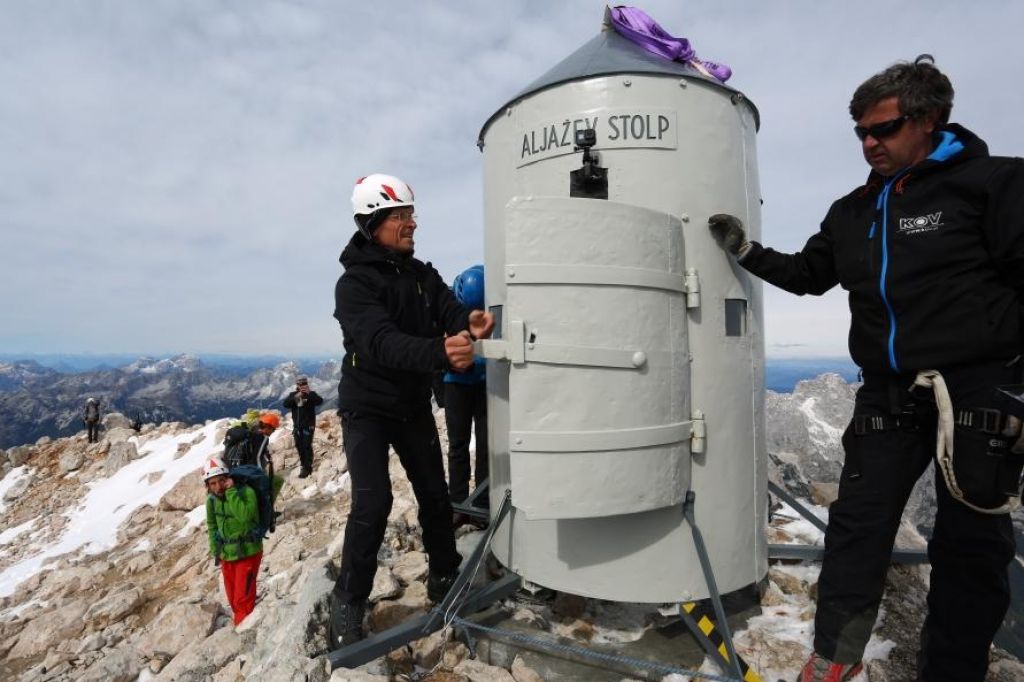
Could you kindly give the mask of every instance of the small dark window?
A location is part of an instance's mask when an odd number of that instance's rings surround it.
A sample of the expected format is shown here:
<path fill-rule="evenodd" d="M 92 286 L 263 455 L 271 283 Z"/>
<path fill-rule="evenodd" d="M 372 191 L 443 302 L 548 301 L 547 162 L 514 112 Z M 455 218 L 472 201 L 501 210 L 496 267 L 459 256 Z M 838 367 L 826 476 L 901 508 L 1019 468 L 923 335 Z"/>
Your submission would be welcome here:
<path fill-rule="evenodd" d="M 725 330 L 726 336 L 744 336 L 746 333 L 746 316 L 747 302 L 743 299 L 725 299 Z"/>
<path fill-rule="evenodd" d="M 495 305 L 489 307 L 489 311 L 493 316 L 495 323 L 494 329 L 491 336 L 492 339 L 501 339 L 502 337 L 501 331 L 502 327 L 502 313 L 503 305 Z"/>

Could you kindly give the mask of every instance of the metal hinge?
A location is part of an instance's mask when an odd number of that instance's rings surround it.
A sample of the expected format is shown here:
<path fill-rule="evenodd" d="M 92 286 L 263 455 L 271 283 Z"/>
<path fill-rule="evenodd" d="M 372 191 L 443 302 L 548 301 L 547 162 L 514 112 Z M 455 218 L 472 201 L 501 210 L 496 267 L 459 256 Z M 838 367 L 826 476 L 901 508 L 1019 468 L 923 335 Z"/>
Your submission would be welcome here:
<path fill-rule="evenodd" d="M 691 454 L 701 454 L 705 452 L 706 440 L 706 425 L 703 412 L 699 410 L 693 410 L 691 414 L 691 432 L 690 436 L 691 442 Z"/>
<path fill-rule="evenodd" d="M 684 288 L 686 296 L 686 309 L 694 309 L 700 307 L 700 285 L 697 270 L 693 268 L 687 268 L 685 274 L 685 279 Z"/>

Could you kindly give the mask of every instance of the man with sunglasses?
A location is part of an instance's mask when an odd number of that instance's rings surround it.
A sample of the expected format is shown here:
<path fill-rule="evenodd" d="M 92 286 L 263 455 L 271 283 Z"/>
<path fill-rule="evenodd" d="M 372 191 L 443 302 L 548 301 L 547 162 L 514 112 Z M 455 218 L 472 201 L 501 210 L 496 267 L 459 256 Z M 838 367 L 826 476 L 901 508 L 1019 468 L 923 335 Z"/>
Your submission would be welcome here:
<path fill-rule="evenodd" d="M 352 487 L 352 504 L 345 530 L 340 573 L 331 596 L 331 648 L 350 644 L 363 638 L 362 624 L 393 499 L 389 471 L 389 447 L 393 447 L 409 479 L 418 504 L 423 545 L 429 559 L 427 594 L 435 602 L 441 601 L 453 583 L 462 560 L 455 546 L 452 509 L 443 467 L 442 453 L 431 407 L 432 377 L 439 371 L 465 371 L 474 364 L 472 339 L 489 337 L 494 324 L 491 314 L 462 306 L 434 268 L 414 257 L 414 235 L 417 229 L 413 192 L 407 183 L 392 175 L 374 174 L 358 180 L 351 196 L 357 230 L 340 257 L 345 270 L 335 288 L 335 317 L 341 325 L 345 351 L 339 388 L 339 412 L 342 418 L 343 440 Z"/>
<path fill-rule="evenodd" d="M 837 500 L 831 505 L 818 596 L 813 653 L 801 672 L 800 682 L 849 680 L 856 675 L 881 602 L 892 547 L 908 495 L 937 451 L 937 424 L 947 423 L 953 444 L 956 485 L 948 484 L 945 475 L 936 475 L 937 512 L 928 551 L 932 571 L 918 664 L 920 680 L 983 681 L 991 642 L 1005 615 L 1010 597 L 1006 567 L 1016 554 L 1008 503 L 1016 497 L 1024 447 L 1019 420 L 1003 412 L 995 387 L 1020 382 L 1024 321 L 1024 161 L 990 156 L 986 144 L 970 130 L 949 121 L 953 100 L 953 86 L 925 54 L 912 63 L 898 63 L 868 79 L 856 90 L 849 106 L 855 133 L 871 171 L 865 184 L 833 204 L 821 225 L 799 253 L 784 254 L 747 240 L 738 218 L 720 213 L 708 220 L 713 233 L 746 270 L 791 293 L 821 295 L 838 284 L 849 292 L 851 354 L 864 373 L 852 420 L 843 437 L 845 461 Z M 945 386 L 940 392 L 933 370 Z"/>

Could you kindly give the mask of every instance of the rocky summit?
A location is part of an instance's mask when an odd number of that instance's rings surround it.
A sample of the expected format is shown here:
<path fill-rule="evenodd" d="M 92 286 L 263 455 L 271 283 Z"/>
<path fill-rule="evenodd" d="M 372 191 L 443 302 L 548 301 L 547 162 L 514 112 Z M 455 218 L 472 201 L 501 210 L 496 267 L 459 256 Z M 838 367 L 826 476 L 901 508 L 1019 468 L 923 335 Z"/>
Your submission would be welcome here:
<path fill-rule="evenodd" d="M 287 420 L 271 441 L 272 458 L 287 480 L 276 505 L 281 513 L 276 530 L 265 543 L 256 610 L 238 626 L 232 626 L 219 572 L 208 553 L 200 469 L 205 457 L 219 453 L 227 419 L 191 425 L 180 422 L 145 425 L 139 434 L 127 428 L 121 415 L 107 415 L 107 427 L 99 443 L 89 444 L 81 434 L 1 451 L 0 491 L 0 679 L 29 681 L 98 680 L 328 681 L 408 679 L 415 674 L 430 680 L 659 679 L 682 681 L 685 675 L 636 672 L 627 675 L 477 640 L 474 659 L 465 643 L 447 629 L 402 647 L 358 669 L 330 671 L 325 656 L 328 594 L 336 572 L 351 493 L 338 418 L 324 411 L 317 422 L 314 475 L 301 480 Z M 838 438 L 852 409 L 853 387 L 834 375 L 799 384 L 793 394 L 769 394 L 767 415 L 772 477 L 826 518 L 841 462 Z M 670 650 L 651 643 L 667 641 L 678 624 L 674 605 L 619 604 L 543 592 L 520 595 L 495 606 L 489 615 L 516 632 L 579 647 L 612 652 L 630 650 L 664 662 Z M 757 606 L 734 627 L 737 651 L 765 680 L 792 679 L 810 649 L 817 565 L 812 562 L 773 562 Z M 395 495 L 367 618 L 369 630 L 380 631 L 430 609 L 425 587 L 427 568 L 413 495 L 395 456 L 391 459 Z M 923 615 L 928 568 L 894 567 L 860 680 L 913 680 L 913 659 Z M 821 543 L 821 533 L 786 506 L 774 501 L 769 540 L 774 543 Z M 924 492 L 909 512 L 899 543 L 921 547 L 929 509 Z M 993 648 L 990 681 L 1024 680 L 1024 665 L 1001 649 Z M 482 533 L 466 525 L 458 530 L 460 549 L 467 556 Z M 444 418 L 440 410 L 436 416 L 444 448 Z M 721 673 L 709 660 L 700 670 Z"/>

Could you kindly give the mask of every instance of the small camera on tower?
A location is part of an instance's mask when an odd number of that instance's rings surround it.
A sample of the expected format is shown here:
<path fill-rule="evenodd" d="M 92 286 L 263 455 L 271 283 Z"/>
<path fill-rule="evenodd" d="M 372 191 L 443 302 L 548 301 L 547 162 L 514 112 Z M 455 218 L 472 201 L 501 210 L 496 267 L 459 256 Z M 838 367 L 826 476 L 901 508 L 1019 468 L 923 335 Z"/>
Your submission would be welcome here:
<path fill-rule="evenodd" d="M 593 127 L 575 131 L 575 143 L 577 150 L 588 150 L 596 144 L 596 131 Z"/>
<path fill-rule="evenodd" d="M 570 172 L 570 196 L 580 198 L 608 199 L 608 169 L 599 165 L 600 161 L 598 154 L 591 151 L 597 141 L 597 133 L 593 127 L 574 131 L 575 151 L 583 151 L 581 168 Z"/>

